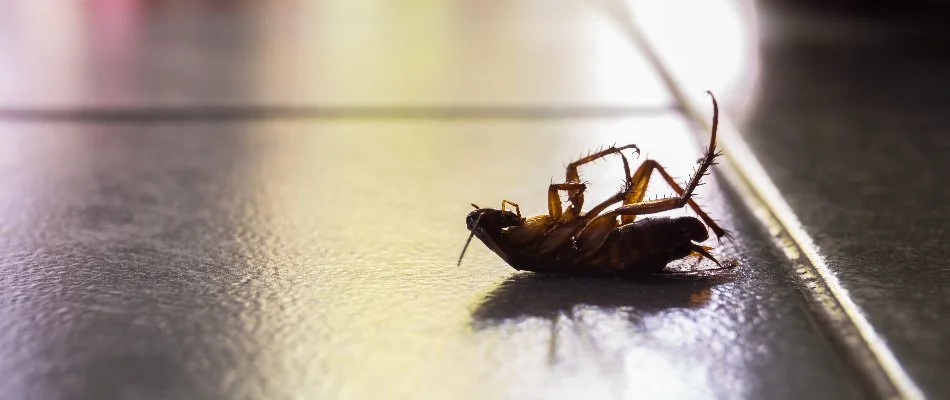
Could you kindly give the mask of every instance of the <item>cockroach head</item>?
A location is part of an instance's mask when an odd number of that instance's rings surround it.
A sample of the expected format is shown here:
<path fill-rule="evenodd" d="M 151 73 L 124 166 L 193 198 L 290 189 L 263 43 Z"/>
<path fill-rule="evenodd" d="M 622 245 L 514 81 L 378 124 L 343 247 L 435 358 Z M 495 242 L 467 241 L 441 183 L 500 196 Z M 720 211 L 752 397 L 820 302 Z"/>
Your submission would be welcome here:
<path fill-rule="evenodd" d="M 460 265 L 466 251 L 473 237 L 478 236 L 483 242 L 487 240 L 486 244 L 492 242 L 492 237 L 503 229 L 507 227 L 520 225 L 523 221 L 521 217 L 512 212 L 500 210 L 484 208 L 478 208 L 476 205 L 476 210 L 469 213 L 466 218 L 466 224 L 471 233 L 464 245 L 457 264 Z"/>
<path fill-rule="evenodd" d="M 505 228 L 520 225 L 522 220 L 518 215 L 512 212 L 487 208 L 480 208 L 469 213 L 466 218 L 467 229 L 473 231 L 477 227 L 489 232 L 498 232 Z"/>

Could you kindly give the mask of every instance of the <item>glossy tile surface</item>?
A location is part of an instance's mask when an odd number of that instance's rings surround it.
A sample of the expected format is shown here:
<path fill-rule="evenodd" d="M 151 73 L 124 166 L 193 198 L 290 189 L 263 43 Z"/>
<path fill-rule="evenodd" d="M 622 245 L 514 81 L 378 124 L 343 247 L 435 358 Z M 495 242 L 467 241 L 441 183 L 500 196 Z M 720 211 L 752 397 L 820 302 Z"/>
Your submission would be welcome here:
<path fill-rule="evenodd" d="M 842 283 L 910 375 L 931 398 L 950 396 L 950 388 L 943 372 L 950 363 L 950 353 L 938 350 L 950 346 L 950 332 L 942 316 L 950 313 L 950 270 L 944 246 L 950 233 L 950 192 L 942 183 L 950 179 L 945 160 L 950 151 L 950 126 L 945 111 L 950 101 L 945 89 L 950 82 L 944 72 L 950 64 L 950 36 L 937 18 L 910 13 L 912 9 L 888 19 L 845 17 L 827 20 L 803 11 L 786 17 L 770 15 L 780 28 L 763 49 L 763 88 L 761 98 L 747 125 L 748 138 L 838 275 Z M 815 30 L 813 20 L 824 20 L 823 29 Z"/>
<path fill-rule="evenodd" d="M 718 255 L 740 261 L 736 275 L 719 281 L 653 283 L 541 277 L 517 273 L 476 242 L 460 268 L 454 264 L 468 232 L 463 222 L 471 203 L 497 207 L 502 199 L 517 201 L 528 215 L 544 212 L 547 184 L 560 179 L 567 161 L 606 144 L 634 142 L 681 180 L 689 174 L 701 148 L 653 70 L 598 5 L 585 2 L 410 2 L 396 6 L 379 1 L 189 4 L 182 2 L 124 2 L 95 0 L 51 7 L 51 2 L 14 2 L 0 12 L 0 143 L 0 387 L 13 398 L 330 398 L 861 398 L 864 393 L 807 314 L 770 239 L 741 206 L 736 194 L 713 178 L 700 189 L 700 202 L 736 236 L 735 242 L 714 245 Z M 612 195 L 622 181 L 618 160 L 606 160 L 583 171 L 591 201 Z M 659 184 L 649 194 L 670 194 Z"/>
<path fill-rule="evenodd" d="M 716 251 L 742 262 L 734 278 L 716 282 L 625 283 L 608 280 L 546 278 L 517 273 L 480 245 L 474 245 L 461 268 L 454 264 L 467 233 L 463 222 L 472 202 L 491 205 L 505 198 L 520 202 L 526 214 L 542 212 L 547 182 L 560 174 L 566 159 L 602 143 L 635 141 L 678 176 L 687 174 L 699 149 L 677 114 L 640 119 L 549 123 L 507 121 L 459 123 L 392 122 L 125 125 L 3 124 L 4 167 L 2 171 L 3 291 L 0 386 L 17 397 L 72 398 L 76 397 L 339 398 L 411 397 L 416 398 L 616 398 L 667 398 L 860 397 L 850 375 L 817 330 L 813 329 L 768 240 L 715 180 L 702 187 L 701 198 L 712 214 L 737 232 L 735 242 Z M 585 170 L 593 200 L 617 189 L 621 167 L 616 159 Z"/>

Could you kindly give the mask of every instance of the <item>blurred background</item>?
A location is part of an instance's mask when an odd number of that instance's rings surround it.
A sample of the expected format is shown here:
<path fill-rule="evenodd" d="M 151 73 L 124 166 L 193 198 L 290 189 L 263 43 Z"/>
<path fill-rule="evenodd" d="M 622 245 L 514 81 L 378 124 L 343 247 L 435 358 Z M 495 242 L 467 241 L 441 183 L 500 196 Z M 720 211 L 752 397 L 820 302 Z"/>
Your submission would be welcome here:
<path fill-rule="evenodd" d="M 939 2 L 690 0 L 338 1 L 208 2 L 89 0 L 10 2 L 0 7 L 0 388 L 11 398 L 789 398 L 948 397 L 949 336 L 943 316 L 950 312 L 950 267 L 944 243 L 950 235 L 950 170 L 943 165 L 950 152 L 950 28 Z M 743 173 L 744 164 L 725 162 L 700 189 L 699 203 L 736 236 L 733 242 L 708 241 L 718 256 L 739 261 L 735 275 L 722 281 L 658 283 L 608 281 L 519 274 L 477 242 L 457 267 L 470 203 L 497 208 L 503 198 L 519 203 L 524 214 L 545 213 L 547 184 L 560 181 L 566 163 L 604 145 L 634 143 L 683 181 L 708 141 L 705 90 L 714 92 L 739 144 L 748 146 L 805 230 L 885 354 L 856 365 L 857 356 L 806 302 L 809 289 L 789 278 L 800 264 L 775 243 L 776 227 L 763 225 L 754 194 L 729 177 Z M 590 205 L 614 193 L 623 180 L 619 159 L 582 168 Z M 664 183 L 651 184 L 650 196 L 671 195 Z"/>

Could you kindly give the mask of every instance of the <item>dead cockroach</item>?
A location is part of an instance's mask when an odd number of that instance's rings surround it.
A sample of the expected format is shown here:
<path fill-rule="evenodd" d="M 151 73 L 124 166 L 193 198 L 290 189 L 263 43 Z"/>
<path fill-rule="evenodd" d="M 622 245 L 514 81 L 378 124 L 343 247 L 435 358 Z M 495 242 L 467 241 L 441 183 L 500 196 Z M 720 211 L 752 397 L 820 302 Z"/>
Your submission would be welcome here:
<path fill-rule="evenodd" d="M 698 162 L 698 167 L 683 188 L 654 160 L 645 160 L 632 175 L 623 150 L 632 149 L 640 155 L 636 145 L 614 146 L 589 155 L 569 164 L 566 171 L 566 182 L 549 185 L 548 194 L 548 214 L 523 219 L 518 204 L 503 199 L 500 210 L 471 205 L 477 209 L 467 215 L 466 225 L 471 232 L 459 258 L 459 265 L 473 236 L 477 237 L 488 247 L 515 269 L 546 273 L 640 276 L 677 274 L 682 272 L 664 271 L 668 263 L 693 254 L 710 259 L 722 268 L 726 268 L 702 246 L 696 243 L 708 239 L 707 225 L 719 239 L 729 234 L 711 219 L 692 198 L 693 193 L 720 153 L 715 150 L 718 119 L 718 105 L 712 93 L 707 91 L 712 100 L 714 112 L 709 146 Z M 626 183 L 618 193 L 584 213 L 582 209 L 586 185 L 580 181 L 577 167 L 612 154 L 618 154 L 623 162 Z M 678 195 L 672 197 L 643 201 L 653 171 L 657 171 Z M 636 219 L 637 215 L 658 213 L 688 206 L 695 211 L 700 219 L 689 217 L 670 218 L 662 217 Z M 564 209 L 559 195 L 561 191 L 567 192 L 570 204 Z M 606 212 L 608 207 L 621 202 L 619 207 Z M 513 212 L 506 209 L 509 205 L 514 208 Z"/>

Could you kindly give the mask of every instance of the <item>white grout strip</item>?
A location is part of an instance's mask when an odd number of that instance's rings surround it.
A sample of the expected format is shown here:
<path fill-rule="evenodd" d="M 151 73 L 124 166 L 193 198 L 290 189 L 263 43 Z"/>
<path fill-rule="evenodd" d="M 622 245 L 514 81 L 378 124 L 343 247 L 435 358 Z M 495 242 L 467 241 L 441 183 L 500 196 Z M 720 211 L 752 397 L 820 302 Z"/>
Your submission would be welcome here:
<path fill-rule="evenodd" d="M 719 141 L 732 167 L 728 176 L 754 214 L 769 230 L 778 245 L 795 265 L 795 270 L 791 272 L 810 305 L 825 324 L 829 334 L 845 352 L 850 362 L 860 371 L 879 396 L 890 399 L 925 399 L 924 395 L 902 367 L 884 341 L 865 317 L 831 271 L 820 251 L 740 134 L 728 119 L 721 115 L 719 121 Z M 676 100 L 690 119 L 710 130 L 711 113 L 699 111 L 710 107 L 701 107 L 698 98 L 685 95 L 680 85 L 657 55 L 648 41 L 630 17 L 628 9 L 614 16 L 621 29 L 632 39 L 653 65 Z"/>

